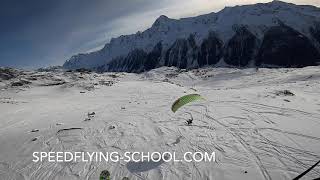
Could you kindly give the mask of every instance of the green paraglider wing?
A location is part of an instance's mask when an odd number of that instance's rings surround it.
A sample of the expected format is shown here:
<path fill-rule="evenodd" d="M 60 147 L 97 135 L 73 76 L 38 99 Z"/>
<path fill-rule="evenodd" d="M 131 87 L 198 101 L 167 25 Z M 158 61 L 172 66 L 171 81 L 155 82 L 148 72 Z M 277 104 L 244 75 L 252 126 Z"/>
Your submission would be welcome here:
<path fill-rule="evenodd" d="M 175 113 L 178 109 L 187 104 L 194 101 L 200 100 L 204 100 L 204 99 L 201 95 L 197 94 L 189 94 L 191 95 L 186 95 L 176 100 L 173 104 L 171 108 L 171 110 Z"/>

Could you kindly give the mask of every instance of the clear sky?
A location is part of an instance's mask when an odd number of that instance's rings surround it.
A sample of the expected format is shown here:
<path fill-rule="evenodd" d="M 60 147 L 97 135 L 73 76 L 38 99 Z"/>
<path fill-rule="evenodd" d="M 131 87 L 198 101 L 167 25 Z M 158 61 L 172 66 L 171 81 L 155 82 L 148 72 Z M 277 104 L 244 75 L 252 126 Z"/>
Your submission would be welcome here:
<path fill-rule="evenodd" d="M 52 65 L 60 65 L 72 55 L 82 52 L 87 52 L 98 50 L 112 38 L 121 35 L 130 34 L 144 30 L 150 26 L 159 15 L 166 15 L 171 18 L 177 18 L 193 16 L 206 13 L 219 11 L 226 6 L 230 6 L 246 4 L 251 4 L 259 2 L 268 2 L 271 0 L 0 0 L 0 66 L 7 66 L 27 68 L 34 68 Z M 306 4 L 320 6 L 320 0 L 286 0 L 286 2 L 290 2 L 298 4 Z"/>

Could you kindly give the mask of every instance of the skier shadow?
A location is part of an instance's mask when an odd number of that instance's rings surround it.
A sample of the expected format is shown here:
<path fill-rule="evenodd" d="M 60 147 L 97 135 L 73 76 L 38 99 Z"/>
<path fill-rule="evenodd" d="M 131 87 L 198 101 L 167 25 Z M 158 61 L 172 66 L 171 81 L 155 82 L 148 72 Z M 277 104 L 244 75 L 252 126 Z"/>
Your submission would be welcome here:
<path fill-rule="evenodd" d="M 164 163 L 164 161 L 162 160 L 158 161 L 154 161 L 150 160 L 151 161 L 142 161 L 136 162 L 132 161 L 127 163 L 126 166 L 129 171 L 129 172 L 133 173 L 137 173 L 149 171 L 153 169 L 155 169 L 160 166 L 160 165 Z"/>

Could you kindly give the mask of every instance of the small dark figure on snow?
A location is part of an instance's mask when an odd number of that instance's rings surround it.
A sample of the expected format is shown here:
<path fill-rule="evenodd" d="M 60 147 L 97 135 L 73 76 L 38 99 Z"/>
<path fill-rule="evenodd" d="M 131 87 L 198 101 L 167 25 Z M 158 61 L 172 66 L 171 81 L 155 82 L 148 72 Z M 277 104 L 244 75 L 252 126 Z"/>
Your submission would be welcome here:
<path fill-rule="evenodd" d="M 191 113 L 189 112 L 187 112 L 185 113 L 190 115 L 190 119 L 189 117 L 187 121 L 186 119 L 186 122 L 188 126 L 192 125 L 193 121 L 193 117 Z"/>
<path fill-rule="evenodd" d="M 187 119 L 187 124 L 188 126 L 192 125 L 193 119 L 189 119 L 188 121 Z"/>

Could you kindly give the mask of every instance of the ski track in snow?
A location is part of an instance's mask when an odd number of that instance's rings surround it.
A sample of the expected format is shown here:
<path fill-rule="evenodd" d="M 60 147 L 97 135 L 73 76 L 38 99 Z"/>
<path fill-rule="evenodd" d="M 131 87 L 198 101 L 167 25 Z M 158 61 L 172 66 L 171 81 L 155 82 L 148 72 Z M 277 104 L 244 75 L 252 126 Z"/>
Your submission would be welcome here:
<path fill-rule="evenodd" d="M 41 77 L 47 78 L 37 80 L 27 87 L 16 88 L 8 86 L 9 80 L 0 93 L 0 179 L 98 179 L 100 172 L 106 169 L 110 171 L 113 179 L 120 179 L 127 176 L 131 179 L 242 179 L 291 179 L 307 169 L 320 159 L 320 116 L 319 107 L 320 87 L 319 78 L 305 78 L 309 77 L 320 77 L 320 67 L 309 67 L 300 69 L 260 69 L 257 73 L 247 69 L 204 68 L 202 76 L 193 71 L 179 73 L 175 68 L 161 68 L 142 74 L 117 73 L 118 77 L 113 79 L 109 73 L 99 74 L 56 73 L 55 75 L 67 82 L 61 85 L 41 85 L 51 80 L 45 72 Z M 31 156 L 34 151 L 109 152 L 115 151 L 120 153 L 137 151 L 142 152 L 166 151 L 175 152 L 181 158 L 186 151 L 216 152 L 216 162 L 190 162 L 119 162 L 115 163 L 95 162 L 66 162 L 54 163 L 46 161 L 34 163 Z M 170 110 L 171 104 L 177 98 L 187 93 L 199 93 L 208 100 L 188 105 L 174 114 Z M 316 168 L 306 175 L 306 179 L 320 177 L 320 166 Z M 276 91 L 289 89 L 295 96 L 275 95 Z M 188 126 L 184 123 L 190 116 L 184 112 L 191 112 L 194 118 L 193 126 Z M 99 83 L 101 81 L 114 81 L 114 84 L 109 86 Z M 85 121 L 88 112 L 95 112 L 94 116 Z M 177 74 L 169 79 L 165 74 Z M 37 128 L 40 132 L 30 132 Z"/>

